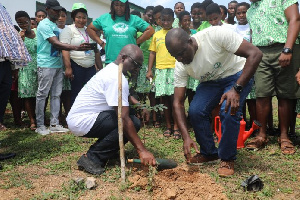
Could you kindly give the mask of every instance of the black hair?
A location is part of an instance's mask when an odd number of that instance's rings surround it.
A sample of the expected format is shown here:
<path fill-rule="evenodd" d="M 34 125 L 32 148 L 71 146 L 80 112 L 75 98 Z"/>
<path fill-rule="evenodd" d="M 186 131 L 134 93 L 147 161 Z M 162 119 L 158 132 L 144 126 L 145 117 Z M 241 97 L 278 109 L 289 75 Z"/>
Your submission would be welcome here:
<path fill-rule="evenodd" d="M 231 1 L 227 4 L 234 3 L 238 4 L 238 2 L 234 0 Z"/>
<path fill-rule="evenodd" d="M 35 17 L 31 17 L 30 20 L 36 20 L 36 18 Z"/>
<path fill-rule="evenodd" d="M 162 11 L 164 8 L 163 6 L 159 5 L 157 6 L 155 6 L 153 10 L 153 16 L 158 13 Z"/>
<path fill-rule="evenodd" d="M 174 18 L 174 11 L 170 8 L 164 8 L 161 12 L 161 16 L 165 15 L 170 16 Z"/>
<path fill-rule="evenodd" d="M 62 11 L 67 15 L 67 11 L 63 6 L 61 10 Z"/>
<path fill-rule="evenodd" d="M 202 4 L 204 7 L 206 11 L 207 6 L 213 3 L 215 3 L 211 0 L 204 0 L 202 3 Z"/>
<path fill-rule="evenodd" d="M 183 12 L 180 12 L 178 17 L 179 19 L 179 21 L 180 23 L 185 15 L 191 16 L 189 12 L 187 11 L 182 11 Z"/>
<path fill-rule="evenodd" d="M 209 4 L 206 9 L 206 16 L 216 13 L 217 14 L 221 14 L 221 11 L 219 5 L 215 3 L 211 3 L 213 4 Z"/>
<path fill-rule="evenodd" d="M 73 20 L 74 22 L 75 20 L 76 15 L 80 12 L 85 13 L 88 17 L 87 10 L 83 8 L 79 8 L 81 9 L 76 9 L 71 12 L 71 17 Z"/>
<path fill-rule="evenodd" d="M 151 10 L 154 10 L 154 6 L 147 6 L 144 12 L 144 14 Z"/>
<path fill-rule="evenodd" d="M 237 8 L 241 6 L 245 6 L 248 10 L 250 8 L 250 4 L 246 2 L 242 2 L 237 4 Z"/>
<path fill-rule="evenodd" d="M 19 19 L 17 18 L 25 17 L 29 19 L 30 20 L 31 20 L 30 17 L 26 11 L 17 11 L 15 14 L 15 20 Z"/>
<path fill-rule="evenodd" d="M 176 4 L 175 2 L 174 8 L 174 10 L 177 4 L 182 4 L 185 10 L 185 6 L 183 2 L 177 2 Z"/>
<path fill-rule="evenodd" d="M 191 7 L 191 11 L 195 8 L 203 8 L 203 5 L 199 2 L 195 2 L 197 3 L 193 3 L 193 5 Z"/>
<path fill-rule="evenodd" d="M 35 13 L 35 15 L 36 17 L 38 12 L 43 12 L 46 16 L 47 18 L 47 12 L 45 10 L 41 9 L 37 10 Z"/>
<path fill-rule="evenodd" d="M 219 6 L 223 11 L 226 16 L 227 14 L 227 10 L 226 6 L 222 5 L 219 5 Z"/>
<path fill-rule="evenodd" d="M 139 11 L 135 10 L 133 10 L 133 12 L 132 10 L 130 14 L 135 15 L 141 18 L 141 13 Z"/>
<path fill-rule="evenodd" d="M 20 32 L 20 28 L 16 25 L 14 25 L 14 28 L 18 31 L 16 32 Z"/>
<path fill-rule="evenodd" d="M 125 3 L 125 20 L 128 21 L 129 21 L 130 17 L 130 10 L 129 3 L 127 0 Z M 111 2 L 110 11 L 111 9 L 110 13 L 113 20 L 115 20 L 115 16 L 116 16 L 114 8 L 114 2 L 115 2 L 117 1 L 113 1 Z"/>

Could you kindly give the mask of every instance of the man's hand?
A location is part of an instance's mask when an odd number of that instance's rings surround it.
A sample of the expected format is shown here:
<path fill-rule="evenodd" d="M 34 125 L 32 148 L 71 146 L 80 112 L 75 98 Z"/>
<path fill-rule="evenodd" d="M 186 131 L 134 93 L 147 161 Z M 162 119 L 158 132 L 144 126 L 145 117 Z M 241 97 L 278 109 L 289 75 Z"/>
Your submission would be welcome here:
<path fill-rule="evenodd" d="M 66 68 L 65 71 L 65 76 L 71 80 L 73 80 L 74 76 L 72 72 L 72 68 L 68 67 L 70 68 Z"/>
<path fill-rule="evenodd" d="M 279 64 L 281 67 L 285 67 L 289 66 L 292 58 L 292 53 L 284 54 L 286 53 L 281 53 L 280 57 L 279 58 Z"/>
<path fill-rule="evenodd" d="M 79 44 L 81 45 L 76 47 L 76 51 L 84 51 L 93 50 L 93 47 L 89 44 L 91 43 L 81 43 L 83 44 Z"/>
<path fill-rule="evenodd" d="M 184 155 L 187 161 L 187 163 L 189 163 L 191 158 L 191 147 L 193 147 L 195 149 L 196 153 L 200 153 L 200 152 L 197 146 L 196 142 L 194 142 L 189 136 L 188 138 L 184 140 L 183 149 L 184 147 Z"/>
<path fill-rule="evenodd" d="M 138 151 L 140 159 L 142 164 L 146 166 L 151 165 L 151 166 L 155 166 L 156 165 L 156 161 L 154 156 L 153 155 L 153 154 L 146 150 L 140 152 L 139 153 Z"/>
<path fill-rule="evenodd" d="M 235 115 L 239 108 L 240 95 L 233 89 L 235 88 L 233 88 L 224 94 L 222 96 L 219 104 L 221 105 L 222 104 L 224 100 L 228 100 L 226 101 L 225 110 L 225 114 L 228 110 L 229 106 L 231 107 L 231 115 Z"/>
<path fill-rule="evenodd" d="M 150 119 L 150 113 L 147 109 L 143 109 L 141 115 L 142 113 L 142 118 L 144 122 L 144 123 L 148 123 Z"/>

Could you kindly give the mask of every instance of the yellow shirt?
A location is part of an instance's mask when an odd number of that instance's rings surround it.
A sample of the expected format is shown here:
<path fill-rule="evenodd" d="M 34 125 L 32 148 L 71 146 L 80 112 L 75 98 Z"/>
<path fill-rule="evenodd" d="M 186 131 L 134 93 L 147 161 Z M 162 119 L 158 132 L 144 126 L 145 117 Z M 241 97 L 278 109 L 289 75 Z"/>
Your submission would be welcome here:
<path fill-rule="evenodd" d="M 156 67 L 157 69 L 161 69 L 174 68 L 175 66 L 176 59 L 175 58 L 171 56 L 166 47 L 165 42 L 165 37 L 169 30 L 166 30 L 162 29 L 154 34 L 150 45 L 149 50 L 152 51 L 156 52 Z"/>

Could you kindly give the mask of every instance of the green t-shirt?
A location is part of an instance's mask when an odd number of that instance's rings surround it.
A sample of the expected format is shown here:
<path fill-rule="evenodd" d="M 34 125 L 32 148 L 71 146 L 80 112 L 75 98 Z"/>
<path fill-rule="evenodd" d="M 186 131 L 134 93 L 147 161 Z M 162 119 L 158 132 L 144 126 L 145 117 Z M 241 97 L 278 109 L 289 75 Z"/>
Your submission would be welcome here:
<path fill-rule="evenodd" d="M 286 43 L 287 36 L 288 24 L 284 12 L 288 7 L 298 2 L 295 0 L 262 0 L 251 4 L 251 6 L 247 12 L 247 19 L 251 30 L 252 28 L 252 43 L 256 46 L 267 46 L 271 45 L 275 43 Z M 298 44 L 299 40 L 296 40 L 297 45 Z"/>
<path fill-rule="evenodd" d="M 198 26 L 197 32 L 201 31 L 211 26 L 211 24 L 207 21 L 203 21 L 199 27 Z"/>
<path fill-rule="evenodd" d="M 179 28 L 179 18 L 175 18 L 172 24 L 172 27 L 175 28 Z"/>
<path fill-rule="evenodd" d="M 56 24 L 51 21 L 47 18 L 46 18 L 39 23 L 37 30 L 37 63 L 38 67 L 53 68 L 61 68 L 62 66 L 62 60 L 60 51 L 53 46 L 48 40 L 48 38 L 56 36 L 59 40 L 59 30 Z"/>
<path fill-rule="evenodd" d="M 128 44 L 136 44 L 137 32 L 139 31 L 144 32 L 149 25 L 149 24 L 139 17 L 134 15 L 130 15 L 129 21 L 126 21 L 124 16 L 120 17 L 116 16 L 115 20 L 112 19 L 110 14 L 108 13 L 101 16 L 94 21 L 93 20 L 93 24 L 98 30 L 103 30 L 106 41 L 105 51 L 106 53 L 106 59 L 105 63 L 107 64 L 113 62 L 117 57 L 122 48 Z"/>

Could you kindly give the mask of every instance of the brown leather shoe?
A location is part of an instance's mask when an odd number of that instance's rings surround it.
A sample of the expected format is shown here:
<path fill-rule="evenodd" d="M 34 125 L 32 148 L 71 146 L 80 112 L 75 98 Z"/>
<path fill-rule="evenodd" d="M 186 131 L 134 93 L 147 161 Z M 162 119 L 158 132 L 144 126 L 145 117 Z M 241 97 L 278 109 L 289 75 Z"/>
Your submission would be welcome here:
<path fill-rule="evenodd" d="M 234 174 L 234 163 L 233 159 L 232 161 L 227 161 L 221 160 L 219 170 L 218 168 L 218 172 L 219 176 L 224 177 L 230 176 Z"/>
<path fill-rule="evenodd" d="M 219 159 L 218 155 L 209 156 L 205 156 L 201 154 L 197 154 L 191 158 L 189 162 L 189 164 L 196 165 L 200 165 L 204 163 L 212 163 L 218 161 L 216 160 L 220 160 Z"/>

